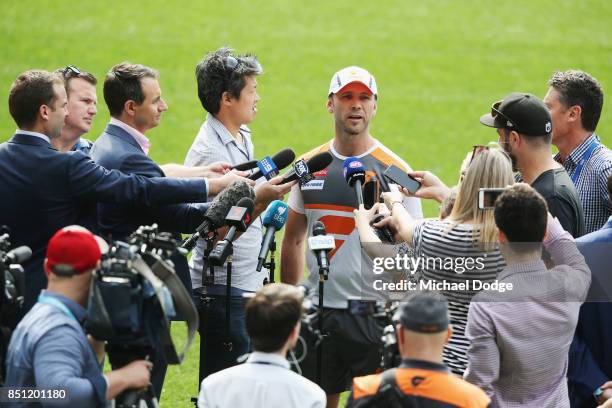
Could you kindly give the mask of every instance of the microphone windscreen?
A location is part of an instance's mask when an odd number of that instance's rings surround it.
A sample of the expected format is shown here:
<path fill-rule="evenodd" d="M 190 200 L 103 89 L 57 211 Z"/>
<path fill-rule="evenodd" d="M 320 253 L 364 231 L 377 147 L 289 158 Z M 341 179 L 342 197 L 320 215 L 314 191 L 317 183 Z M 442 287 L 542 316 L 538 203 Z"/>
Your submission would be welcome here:
<path fill-rule="evenodd" d="M 21 246 L 16 248 L 15 248 L 8 253 L 7 256 L 10 262 L 19 264 L 24 262 L 30 258 L 32 254 L 32 250 L 26 246 Z"/>
<path fill-rule="evenodd" d="M 344 176 L 349 185 L 353 186 L 356 180 L 359 180 L 363 183 L 365 180 L 365 168 L 362 162 L 358 158 L 354 157 L 350 157 L 345 160 L 343 164 L 343 168 Z"/>
<path fill-rule="evenodd" d="M 321 221 L 316 221 L 313 226 L 313 236 L 315 236 L 326 235 L 326 231 L 325 226 Z"/>
<path fill-rule="evenodd" d="M 275 200 L 271 202 L 266 211 L 262 220 L 263 226 L 268 227 L 273 226 L 277 231 L 282 229 L 288 217 L 288 208 L 287 204 L 280 200 Z"/>
<path fill-rule="evenodd" d="M 310 174 L 317 172 L 324 169 L 330 165 L 333 160 L 333 156 L 328 152 L 323 152 L 314 156 L 306 162 L 309 170 Z"/>
<path fill-rule="evenodd" d="M 210 220 L 212 227 L 211 229 L 215 229 L 221 226 L 225 225 L 225 218 L 231 207 L 237 204 L 241 198 L 250 198 L 252 201 L 255 197 L 255 193 L 252 187 L 247 183 L 243 181 L 235 182 L 228 186 L 217 195 L 206 213 L 205 217 Z"/>
<path fill-rule="evenodd" d="M 293 150 L 289 148 L 287 148 L 280 151 L 272 157 L 272 159 L 278 169 L 281 170 L 289 165 L 293 162 L 295 158 L 295 154 Z"/>

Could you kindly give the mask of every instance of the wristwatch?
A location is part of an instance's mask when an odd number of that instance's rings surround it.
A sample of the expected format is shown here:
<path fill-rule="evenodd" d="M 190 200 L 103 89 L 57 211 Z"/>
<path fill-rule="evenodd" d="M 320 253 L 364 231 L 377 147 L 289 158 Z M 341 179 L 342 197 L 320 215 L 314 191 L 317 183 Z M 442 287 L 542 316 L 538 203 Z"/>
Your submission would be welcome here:
<path fill-rule="evenodd" d="M 593 396 L 596 401 L 600 398 L 599 397 L 603 394 L 603 391 L 601 387 L 599 387 L 593 392 Z"/>

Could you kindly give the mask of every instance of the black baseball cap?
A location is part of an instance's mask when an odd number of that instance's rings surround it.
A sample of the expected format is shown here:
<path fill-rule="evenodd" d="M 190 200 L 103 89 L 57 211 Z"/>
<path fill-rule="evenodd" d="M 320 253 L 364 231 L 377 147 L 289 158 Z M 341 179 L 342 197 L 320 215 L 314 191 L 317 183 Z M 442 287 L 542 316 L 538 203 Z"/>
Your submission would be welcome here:
<path fill-rule="evenodd" d="M 531 94 L 514 92 L 508 95 L 500 101 L 496 102 L 492 105 L 491 112 L 481 116 L 480 121 L 484 125 L 496 128 L 504 128 L 515 131 L 521 134 L 532 136 L 542 136 L 550 134 L 552 130 L 552 124 L 550 112 L 543 102 L 537 97 Z"/>
<path fill-rule="evenodd" d="M 449 325 L 449 320 L 448 305 L 446 299 L 437 292 L 425 291 L 414 293 L 410 295 L 401 303 L 400 307 L 395 316 L 400 323 L 402 327 L 408 330 L 421 333 L 439 333 L 447 330 Z"/>

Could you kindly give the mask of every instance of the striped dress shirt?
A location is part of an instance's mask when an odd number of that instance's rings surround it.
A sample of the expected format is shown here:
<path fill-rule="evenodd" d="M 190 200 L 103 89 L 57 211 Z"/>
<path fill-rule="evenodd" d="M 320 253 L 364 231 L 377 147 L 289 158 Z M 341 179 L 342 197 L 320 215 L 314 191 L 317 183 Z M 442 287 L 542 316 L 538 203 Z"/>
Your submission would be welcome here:
<path fill-rule="evenodd" d="M 585 220 L 585 234 L 595 231 L 602 227 L 612 214 L 612 206 L 607 187 L 607 179 L 612 173 L 612 151 L 600 143 L 584 163 L 581 172 L 575 181 L 577 169 L 591 143 L 600 139 L 594 132 L 571 152 L 563 162 L 559 154 L 555 155 L 554 159 L 562 164 L 574 183 L 582 204 Z"/>
<path fill-rule="evenodd" d="M 513 264 L 504 268 L 499 277 L 500 282 L 513 283 L 513 290 L 504 293 L 484 291 L 474 297 L 469 309 L 466 335 L 470 342 L 468 357 L 469 362 L 464 379 L 482 388 L 491 398 L 495 407 L 517 407 L 558 408 L 569 407 L 567 380 L 568 353 L 576 326 L 580 307 L 585 298 L 590 282 L 590 271 L 572 238 L 555 219 L 549 226 L 547 239 L 544 244 L 556 266 L 548 271 L 542 260 Z"/>

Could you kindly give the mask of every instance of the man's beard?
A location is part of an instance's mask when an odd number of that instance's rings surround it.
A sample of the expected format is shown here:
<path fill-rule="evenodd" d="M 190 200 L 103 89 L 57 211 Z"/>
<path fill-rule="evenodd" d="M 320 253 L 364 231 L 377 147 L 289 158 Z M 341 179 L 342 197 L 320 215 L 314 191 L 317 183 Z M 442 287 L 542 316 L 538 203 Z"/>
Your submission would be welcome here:
<path fill-rule="evenodd" d="M 512 169 L 513 173 L 518 171 L 517 164 L 517 160 L 516 156 L 512 153 L 512 150 L 508 142 L 501 144 L 502 148 L 510 158 L 511 159 Z"/>

